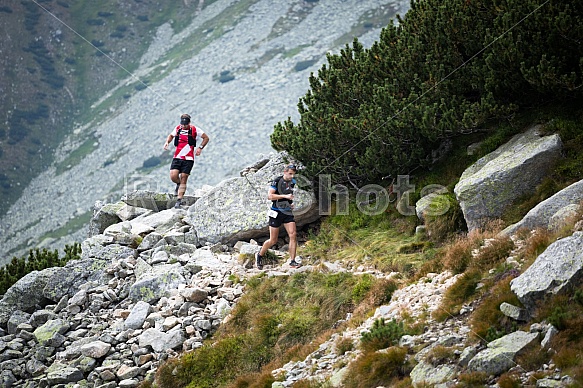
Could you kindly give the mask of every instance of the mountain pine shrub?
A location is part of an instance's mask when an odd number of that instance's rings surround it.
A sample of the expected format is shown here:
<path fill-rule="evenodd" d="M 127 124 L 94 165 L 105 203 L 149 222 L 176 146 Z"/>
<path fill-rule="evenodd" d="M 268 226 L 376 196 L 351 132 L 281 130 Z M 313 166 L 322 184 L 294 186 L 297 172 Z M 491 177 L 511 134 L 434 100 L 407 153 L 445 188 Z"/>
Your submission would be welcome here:
<path fill-rule="evenodd" d="M 387 348 L 394 345 L 397 345 L 401 337 L 407 333 L 403 322 L 394 320 L 386 321 L 382 318 L 374 321 L 370 331 L 363 333 L 361 337 L 362 348 L 368 351 L 373 351 Z"/>
<path fill-rule="evenodd" d="M 583 3 L 552 0 L 543 4 L 543 0 L 528 0 L 518 3 L 494 0 L 465 1 L 453 0 L 414 0 L 408 13 L 395 24 L 391 23 L 382 32 L 379 40 L 367 50 L 356 40 L 336 54 L 327 56 L 327 64 L 309 78 L 310 89 L 298 102 L 299 122 L 294 124 L 290 119 L 277 123 L 271 136 L 272 146 L 278 150 L 285 150 L 305 164 L 307 175 L 331 174 L 334 183 L 347 183 L 358 186 L 370 182 L 377 182 L 387 175 L 406 174 L 433 164 L 431 153 L 446 139 L 469 134 L 481 128 L 491 119 L 507 117 L 521 107 L 539 106 L 551 100 L 566 101 L 583 97 L 583 61 L 580 54 L 583 50 Z"/>

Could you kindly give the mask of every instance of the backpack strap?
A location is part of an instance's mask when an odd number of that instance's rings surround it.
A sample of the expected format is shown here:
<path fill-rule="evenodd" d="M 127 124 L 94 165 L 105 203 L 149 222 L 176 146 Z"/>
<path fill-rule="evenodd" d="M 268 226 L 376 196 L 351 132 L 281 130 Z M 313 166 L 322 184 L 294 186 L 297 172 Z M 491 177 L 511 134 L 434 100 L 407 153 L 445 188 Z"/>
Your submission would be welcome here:
<path fill-rule="evenodd" d="M 195 147 L 196 145 L 196 129 L 195 127 L 189 124 L 188 133 L 188 143 L 190 146 Z M 195 130 L 194 132 L 195 134 L 193 137 L 192 133 L 192 128 L 194 128 Z"/>
<path fill-rule="evenodd" d="M 192 133 L 192 128 L 194 127 L 189 124 L 188 129 L 188 144 L 193 147 L 197 146 L 196 145 L 196 135 L 193 136 Z M 176 135 L 174 138 L 174 145 L 177 147 L 179 143 L 179 139 L 180 135 L 181 127 L 179 124 L 176 128 Z M 196 130 L 195 129 L 195 134 L 196 134 Z"/>
<path fill-rule="evenodd" d="M 174 146 L 178 147 L 179 141 L 180 132 L 181 128 L 179 124 L 175 129 L 176 133 L 176 136 L 174 138 Z"/>

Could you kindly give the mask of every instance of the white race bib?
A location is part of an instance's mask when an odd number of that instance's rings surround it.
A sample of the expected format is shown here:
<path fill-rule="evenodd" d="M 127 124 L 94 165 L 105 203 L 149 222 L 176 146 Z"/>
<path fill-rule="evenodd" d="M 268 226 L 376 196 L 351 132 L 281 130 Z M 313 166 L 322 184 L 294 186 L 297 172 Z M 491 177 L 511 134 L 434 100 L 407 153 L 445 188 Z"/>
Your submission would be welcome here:
<path fill-rule="evenodd" d="M 272 209 L 270 209 L 267 214 L 268 214 L 268 217 L 277 218 L 278 212 Z"/>

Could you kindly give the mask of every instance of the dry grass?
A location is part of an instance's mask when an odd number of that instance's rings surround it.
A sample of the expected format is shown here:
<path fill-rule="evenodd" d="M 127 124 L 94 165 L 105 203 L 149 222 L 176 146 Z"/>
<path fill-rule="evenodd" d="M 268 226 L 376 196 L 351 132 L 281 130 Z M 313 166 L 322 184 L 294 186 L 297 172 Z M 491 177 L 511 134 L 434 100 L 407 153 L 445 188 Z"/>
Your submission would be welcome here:
<path fill-rule="evenodd" d="M 520 251 L 518 257 L 525 264 L 524 269 L 528 268 L 536 259 L 551 243 L 555 241 L 555 237 L 552 233 L 547 230 L 541 229 L 537 229 L 531 233 L 524 241 L 524 245 Z"/>
<path fill-rule="evenodd" d="M 440 365 L 445 364 L 452 361 L 456 359 L 455 350 L 457 349 L 453 347 L 447 347 L 439 345 L 431 349 L 427 354 L 425 358 L 425 361 L 436 367 Z"/>
<path fill-rule="evenodd" d="M 486 271 L 500 263 L 506 259 L 515 246 L 513 241 L 508 237 L 500 236 L 490 240 L 489 239 L 487 244 L 481 248 L 472 262 L 470 266 L 478 268 L 483 271 Z"/>
<path fill-rule="evenodd" d="M 227 386 L 229 388 L 262 388 L 271 387 L 274 382 L 277 381 L 271 374 L 269 371 L 265 371 L 261 373 L 253 373 L 238 377 L 233 383 Z"/>
<path fill-rule="evenodd" d="M 497 383 L 500 388 L 520 388 L 522 387 L 522 383 L 518 374 L 514 373 L 506 373 L 502 375 L 501 375 Z"/>
<path fill-rule="evenodd" d="M 342 337 L 335 341 L 336 354 L 340 355 L 344 355 L 346 352 L 354 350 L 354 344 L 352 338 L 344 337 Z"/>
<path fill-rule="evenodd" d="M 412 367 L 406 363 L 407 350 L 399 347 L 392 347 L 383 352 L 366 352 L 348 366 L 348 372 L 343 387 L 348 388 L 367 388 L 381 386 L 392 386 L 396 382 L 408 375 Z"/>
<path fill-rule="evenodd" d="M 521 305 L 516 296 L 510 289 L 510 281 L 518 275 L 518 271 L 511 271 L 490 280 L 493 285 L 484 296 L 472 314 L 470 321 L 470 325 L 472 329 L 472 333 L 481 340 L 485 342 L 489 342 L 513 331 L 517 330 L 516 322 L 506 316 L 500 311 L 499 306 L 504 302 L 517 306 Z"/>
<path fill-rule="evenodd" d="M 476 270 L 470 270 L 459 277 L 455 283 L 447 289 L 440 305 L 432 314 L 433 318 L 439 321 L 444 321 L 449 318 L 458 314 L 463 304 L 473 298 L 476 292 L 476 287 L 478 283 L 482 278 L 481 272 Z"/>
<path fill-rule="evenodd" d="M 540 344 L 535 340 L 534 343 L 532 343 L 524 349 L 516 356 L 515 360 L 516 364 L 525 370 L 538 370 L 542 368 L 543 364 L 548 364 L 551 358 L 551 355 L 545 351 L 541 349 Z"/>
<path fill-rule="evenodd" d="M 376 308 L 386 303 L 390 302 L 392 295 L 399 287 L 399 283 L 393 279 L 378 279 L 372 286 L 360 304 L 356 308 L 353 314 L 354 316 L 363 318 Z"/>
<path fill-rule="evenodd" d="M 443 262 L 439 254 L 436 254 L 435 257 L 430 258 L 422 264 L 419 267 L 412 279 L 413 282 L 417 281 L 425 276 L 430 273 L 440 273 L 445 270 Z"/>
<path fill-rule="evenodd" d="M 503 224 L 498 220 L 493 220 L 486 225 L 483 229 L 476 229 L 465 235 L 457 237 L 443 249 L 443 266 L 455 274 L 462 273 L 470 266 L 474 263 L 472 252 L 481 247 L 486 239 L 494 239 L 501 229 Z M 494 248 L 490 250 L 486 249 L 484 260 L 491 260 L 491 257 L 496 255 L 497 249 Z"/>
<path fill-rule="evenodd" d="M 480 246 L 483 241 L 482 236 L 477 234 L 470 235 L 462 237 L 457 237 L 452 244 L 447 247 L 443 261 L 443 266 L 455 274 L 463 273 L 468 267 L 472 259 L 472 251 Z"/>
<path fill-rule="evenodd" d="M 319 388 L 328 387 L 326 386 L 321 383 L 305 380 L 300 380 L 302 381 L 298 381 L 293 384 L 293 388 Z M 271 385 L 267 385 L 269 386 L 265 386 L 265 388 L 271 388 Z"/>
<path fill-rule="evenodd" d="M 468 373 L 463 373 L 458 376 L 458 382 L 455 386 L 455 388 L 472 388 L 485 387 L 488 377 L 485 373 L 481 372 L 470 372 Z"/>

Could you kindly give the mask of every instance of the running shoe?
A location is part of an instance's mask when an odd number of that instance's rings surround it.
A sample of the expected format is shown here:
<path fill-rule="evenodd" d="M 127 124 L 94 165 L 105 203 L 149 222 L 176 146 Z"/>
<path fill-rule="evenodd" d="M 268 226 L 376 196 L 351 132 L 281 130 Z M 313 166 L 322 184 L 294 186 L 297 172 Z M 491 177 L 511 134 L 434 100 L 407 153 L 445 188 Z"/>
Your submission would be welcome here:
<path fill-rule="evenodd" d="M 256 261 L 256 266 L 258 269 L 262 269 L 263 268 L 262 261 L 262 257 L 258 252 L 255 257 Z"/>

